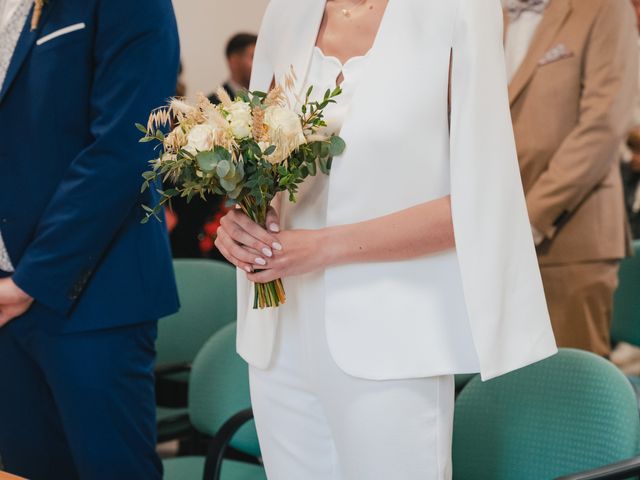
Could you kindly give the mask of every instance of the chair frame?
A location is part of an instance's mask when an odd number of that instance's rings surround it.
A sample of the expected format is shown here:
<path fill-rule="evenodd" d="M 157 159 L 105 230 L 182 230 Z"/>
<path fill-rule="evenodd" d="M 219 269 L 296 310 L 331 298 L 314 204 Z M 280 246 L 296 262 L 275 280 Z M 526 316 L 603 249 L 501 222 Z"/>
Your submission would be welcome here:
<path fill-rule="evenodd" d="M 191 363 L 187 362 L 182 363 L 170 364 L 157 366 L 155 370 L 156 382 L 156 390 L 166 383 L 171 381 L 164 377 L 179 373 L 187 373 L 191 371 Z M 183 414 L 169 420 L 173 422 L 180 422 L 187 421 L 188 426 L 170 435 L 166 437 L 158 433 L 156 442 L 162 443 L 174 440 L 183 440 L 195 437 L 197 433 L 190 424 L 188 414 Z M 162 407 L 175 408 L 182 408 L 187 407 L 182 405 L 173 405 L 166 402 L 159 402 L 158 405 Z"/>
<path fill-rule="evenodd" d="M 560 477 L 555 480 L 622 480 L 629 479 L 631 476 L 640 475 L 640 456 L 627 460 L 595 469 L 571 475 Z"/>
<path fill-rule="evenodd" d="M 229 445 L 235 435 L 243 426 L 254 418 L 252 409 L 248 408 L 239 412 L 229 419 L 219 430 L 209 443 L 209 447 L 206 459 L 203 480 L 220 480 L 223 462 L 227 456 L 228 452 L 234 449 Z"/>

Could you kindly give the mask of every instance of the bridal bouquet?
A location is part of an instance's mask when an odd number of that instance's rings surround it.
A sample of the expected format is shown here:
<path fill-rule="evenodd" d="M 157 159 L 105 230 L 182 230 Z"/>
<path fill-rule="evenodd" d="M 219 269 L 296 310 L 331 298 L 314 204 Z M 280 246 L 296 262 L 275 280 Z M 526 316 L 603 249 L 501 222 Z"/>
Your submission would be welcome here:
<path fill-rule="evenodd" d="M 150 162 L 151 169 L 143 174 L 144 181 L 142 191 L 152 187 L 157 180 L 167 181 L 173 186 L 167 190 L 158 189 L 162 199 L 154 207 L 143 205 L 146 214 L 143 223 L 154 217 L 158 219 L 162 208 L 174 197 L 184 197 L 189 201 L 195 196 L 222 195 L 237 205 L 254 221 L 265 227 L 267 211 L 276 194 L 287 191 L 291 201 L 295 202 L 299 185 L 309 176 L 315 176 L 319 170 L 326 175 L 330 172 L 332 158 L 344 152 L 345 143 L 339 136 L 321 136 L 318 131 L 325 126 L 323 111 L 341 94 L 340 88 L 325 93 L 322 101 L 309 101 L 314 87 L 309 88 L 304 99 L 296 100 L 296 104 L 301 105 L 299 111 L 293 108 L 287 93 L 293 90 L 294 77 L 287 77 L 284 87 L 278 85 L 268 93 L 258 92 L 242 93 L 234 100 L 222 89 L 218 91 L 220 105 L 214 105 L 200 93 L 195 103 L 189 103 L 182 99 L 174 99 L 166 106 L 152 111 L 147 126 L 135 125 L 144 135 L 140 142 L 158 141 L 161 152 L 158 158 Z M 257 284 L 255 290 L 254 308 L 278 307 L 287 300 L 281 279 L 267 284 Z M 170 132 L 164 130 L 170 125 Z"/>

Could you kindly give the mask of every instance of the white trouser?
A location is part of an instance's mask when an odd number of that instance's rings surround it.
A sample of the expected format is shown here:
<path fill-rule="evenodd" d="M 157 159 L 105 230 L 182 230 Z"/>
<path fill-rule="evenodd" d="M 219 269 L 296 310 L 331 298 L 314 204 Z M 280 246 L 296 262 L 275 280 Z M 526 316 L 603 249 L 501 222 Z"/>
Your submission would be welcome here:
<path fill-rule="evenodd" d="M 451 476 L 451 449 L 454 397 L 454 381 L 452 376 L 392 381 L 371 381 L 348 376 L 336 366 L 329 351 L 323 322 L 314 314 L 311 321 L 290 316 L 283 310 L 273 366 L 265 371 L 250 367 L 251 396 L 261 448 L 268 478 L 275 480 L 449 480 Z"/>

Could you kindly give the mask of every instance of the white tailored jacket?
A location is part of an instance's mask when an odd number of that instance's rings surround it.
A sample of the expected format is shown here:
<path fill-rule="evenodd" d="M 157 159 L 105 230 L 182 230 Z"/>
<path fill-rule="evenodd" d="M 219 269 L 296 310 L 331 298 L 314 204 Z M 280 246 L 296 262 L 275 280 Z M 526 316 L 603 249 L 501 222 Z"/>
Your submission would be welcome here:
<path fill-rule="evenodd" d="M 334 360 L 341 369 L 355 377 L 377 380 L 427 377 L 447 374 L 481 372 L 485 381 L 556 354 L 557 350 L 551 327 L 524 198 L 510 116 L 502 36 L 502 12 L 499 0 L 390 0 L 341 134 L 348 146 L 343 156 L 334 160 L 330 180 L 327 225 L 348 224 L 373 219 L 451 194 L 456 249 L 406 261 L 344 265 L 325 270 L 325 316 L 327 340 Z M 270 0 L 259 37 L 251 88 L 266 91 L 274 78 L 280 83 L 292 65 L 301 84 L 304 80 L 327 0 Z M 252 365 L 263 370 L 270 367 L 278 325 L 278 309 L 252 310 L 253 290 L 243 271 L 238 273 L 238 352 Z M 449 58 L 452 56 L 451 127 L 448 122 Z"/>

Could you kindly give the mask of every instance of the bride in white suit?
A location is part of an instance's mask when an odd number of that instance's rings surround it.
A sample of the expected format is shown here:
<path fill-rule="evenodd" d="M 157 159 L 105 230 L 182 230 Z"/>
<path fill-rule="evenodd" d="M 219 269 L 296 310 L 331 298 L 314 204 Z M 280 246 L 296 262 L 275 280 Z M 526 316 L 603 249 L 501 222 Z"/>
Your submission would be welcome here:
<path fill-rule="evenodd" d="M 510 119 L 502 41 L 502 13 L 498 0 L 272 0 L 265 16 L 256 51 L 252 89 L 265 90 L 295 68 L 298 93 L 313 84 L 320 93 L 341 83 L 344 93 L 328 112 L 328 132 L 339 132 L 348 145 L 345 154 L 334 160 L 331 175 L 314 177 L 303 186 L 297 204 L 281 199 L 263 230 L 237 210 L 224 217 L 216 243 L 223 254 L 238 267 L 238 351 L 250 365 L 251 396 L 267 474 L 273 480 L 431 480 L 451 478 L 451 445 L 455 373 L 479 372 L 488 380 L 553 355 L 556 351 L 542 287 L 520 179 Z M 252 281 L 264 282 L 283 277 L 289 300 L 280 309 L 252 310 Z"/>

